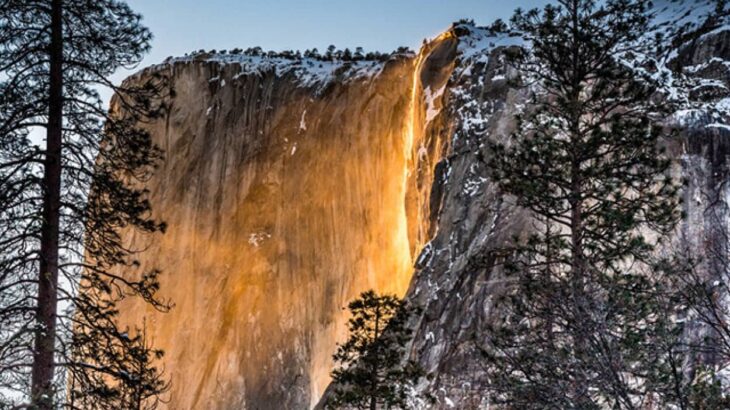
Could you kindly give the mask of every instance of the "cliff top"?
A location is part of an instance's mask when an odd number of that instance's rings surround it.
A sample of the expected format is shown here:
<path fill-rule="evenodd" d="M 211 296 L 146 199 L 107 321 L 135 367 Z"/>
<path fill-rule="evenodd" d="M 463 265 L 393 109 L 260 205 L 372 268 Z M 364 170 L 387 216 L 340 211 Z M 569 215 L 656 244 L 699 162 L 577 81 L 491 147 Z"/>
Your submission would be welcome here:
<path fill-rule="evenodd" d="M 667 76 L 670 80 L 665 92 L 672 99 L 685 99 L 691 95 L 693 101 L 684 101 L 687 108 L 676 113 L 675 121 L 685 125 L 696 117 L 706 117 L 706 112 L 714 113 L 712 119 L 706 119 L 698 123 L 719 123 L 721 118 L 729 115 L 730 98 L 723 98 L 729 93 L 723 80 L 730 71 L 730 66 L 725 55 L 715 55 L 707 59 L 704 54 L 723 54 L 723 50 L 695 50 L 698 43 L 718 43 L 706 39 L 730 32 L 730 18 L 718 8 L 718 0 L 657 0 L 653 3 L 654 29 L 649 35 L 664 47 L 660 56 L 634 56 L 625 63 L 637 71 L 650 71 L 651 76 Z M 322 55 L 316 50 L 272 52 L 256 47 L 245 50 L 199 51 L 180 57 L 169 57 L 160 64 L 149 67 L 132 76 L 133 78 L 151 71 L 161 71 L 175 66 L 199 63 L 238 66 L 238 72 L 233 78 L 250 75 L 261 75 L 273 73 L 278 77 L 292 76 L 301 87 L 320 89 L 335 81 L 344 82 L 378 76 L 389 61 L 415 58 L 415 53 L 403 47 L 391 53 L 365 53 L 359 48 L 353 52 L 348 49 L 338 50 L 331 46 Z M 446 37 L 457 37 L 459 58 L 464 64 L 464 74 L 468 74 L 471 64 L 486 63 L 492 50 L 504 46 L 530 45 L 519 33 L 510 29 L 509 25 L 499 20 L 488 27 L 481 27 L 466 19 L 455 23 L 441 35 L 423 43 L 432 43 Z M 224 79 L 213 77 L 209 81 L 221 81 L 225 86 Z"/>
<path fill-rule="evenodd" d="M 402 47 L 391 53 L 365 53 L 359 48 L 353 53 L 348 49 L 336 51 L 332 45 L 323 56 L 316 50 L 275 52 L 262 50 L 259 46 L 245 50 L 237 49 L 229 51 L 201 50 L 179 57 L 169 57 L 161 63 L 143 69 L 130 77 L 132 78 L 152 72 L 157 72 L 168 69 L 174 66 L 198 63 L 216 64 L 222 67 L 232 65 L 239 67 L 239 71 L 234 78 L 249 75 L 262 75 L 273 72 L 277 77 L 293 76 L 300 86 L 316 88 L 325 86 L 335 80 L 347 81 L 378 76 L 388 61 L 413 58 L 415 54 L 407 48 Z M 221 80 L 212 77 L 210 81 Z"/>

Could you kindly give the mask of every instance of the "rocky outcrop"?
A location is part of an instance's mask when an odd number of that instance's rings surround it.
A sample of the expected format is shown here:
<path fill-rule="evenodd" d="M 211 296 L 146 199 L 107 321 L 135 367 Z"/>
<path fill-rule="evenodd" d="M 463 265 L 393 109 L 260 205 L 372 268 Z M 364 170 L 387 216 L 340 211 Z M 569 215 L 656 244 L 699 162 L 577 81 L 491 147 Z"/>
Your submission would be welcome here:
<path fill-rule="evenodd" d="M 150 244 L 131 232 L 126 235 L 130 243 L 149 248 L 141 256 L 141 268 L 162 268 L 161 293 L 176 305 L 168 315 L 131 301 L 122 306 L 122 322 L 139 323 L 144 318 L 152 341 L 167 352 L 163 364 L 172 382 L 169 409 L 299 409 L 314 406 L 329 382 L 332 351 L 344 335 L 345 303 L 367 288 L 404 295 L 422 308 L 408 354 L 430 373 L 417 390 L 432 393 L 439 408 L 480 408 L 488 405 L 477 346 L 483 339 L 501 286 L 500 273 L 490 255 L 529 226 L 529 217 L 496 189 L 485 168 L 486 140 L 510 138 L 515 113 L 525 108 L 526 92 L 511 87 L 507 79 L 519 75 L 504 63 L 504 49 L 522 44 L 522 39 L 461 23 L 424 45 L 417 55 L 394 55 L 387 61 L 327 62 L 312 59 L 213 54 L 175 59 L 149 69 L 169 76 L 175 92 L 167 118 L 147 125 L 167 159 L 148 184 L 155 213 L 169 225 L 168 233 Z M 679 73 L 685 106 L 667 125 L 681 130 L 681 136 L 666 141 L 681 173 L 689 179 L 684 201 L 688 219 L 676 239 L 699 246 L 716 236 L 718 221 L 727 224 L 729 133 L 728 31 L 723 21 L 712 20 L 712 1 L 657 2 L 658 18 L 665 19 L 671 45 L 661 68 Z M 414 396 L 413 407 L 426 407 Z"/>

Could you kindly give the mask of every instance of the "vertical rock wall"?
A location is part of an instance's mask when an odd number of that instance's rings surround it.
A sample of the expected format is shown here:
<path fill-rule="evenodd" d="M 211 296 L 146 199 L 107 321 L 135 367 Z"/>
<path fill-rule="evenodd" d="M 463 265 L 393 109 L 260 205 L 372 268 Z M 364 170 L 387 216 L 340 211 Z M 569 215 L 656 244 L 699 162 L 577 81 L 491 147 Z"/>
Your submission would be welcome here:
<path fill-rule="evenodd" d="M 302 85 L 303 74 L 272 67 L 249 72 L 245 64 L 202 59 L 175 61 L 153 68 L 169 75 L 176 93 L 168 116 L 149 126 L 156 143 L 165 151 L 166 159 L 149 184 L 154 212 L 168 224 L 168 232 L 147 246 L 140 269 L 158 267 L 162 270 L 161 293 L 176 305 L 169 314 L 158 314 L 137 301 L 123 306 L 123 321 L 139 323 L 144 316 L 153 343 L 165 350 L 164 367 L 172 382 L 169 409 L 309 408 L 328 384 L 335 344 L 344 335 L 345 305 L 360 292 L 370 288 L 403 296 L 409 284 L 412 264 L 405 203 L 408 159 L 413 142 L 405 137 L 410 110 L 413 60 L 406 55 L 375 66 L 361 76 L 356 68 L 318 62 L 304 73 L 330 70 L 329 77 Z M 131 242 L 139 240 L 130 232 Z"/>

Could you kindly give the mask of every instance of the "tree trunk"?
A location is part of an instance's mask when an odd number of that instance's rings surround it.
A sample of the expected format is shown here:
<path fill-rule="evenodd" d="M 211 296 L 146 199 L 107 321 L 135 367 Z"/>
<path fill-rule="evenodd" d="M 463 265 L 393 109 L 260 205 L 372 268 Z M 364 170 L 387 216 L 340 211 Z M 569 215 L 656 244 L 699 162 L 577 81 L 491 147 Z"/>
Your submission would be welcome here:
<path fill-rule="evenodd" d="M 53 398 L 54 361 L 58 296 L 57 290 L 59 269 L 59 233 L 61 178 L 62 169 L 61 164 L 63 109 L 63 43 L 62 0 L 51 0 L 51 39 L 49 51 L 50 63 L 49 94 L 49 104 L 46 149 L 43 183 L 43 220 L 41 230 L 40 258 L 38 282 L 37 320 L 39 329 L 36 331 L 32 372 L 31 398 L 33 407 L 42 410 L 49 410 L 53 408 Z"/>
<path fill-rule="evenodd" d="M 571 157 L 571 197 L 570 201 L 571 217 L 570 225 L 571 237 L 571 291 L 574 305 L 575 335 L 574 333 L 575 353 L 578 357 L 577 363 L 581 367 L 588 351 L 587 338 L 590 314 L 587 308 L 586 291 L 586 268 L 584 258 L 583 233 L 584 228 L 582 187 L 583 183 L 581 168 L 582 164 L 581 149 L 583 140 L 580 124 L 582 114 L 581 97 L 582 84 L 585 79 L 582 59 L 579 52 L 579 46 L 581 39 L 579 15 L 581 0 L 573 0 L 571 4 L 571 26 L 573 46 L 571 59 L 572 73 L 569 96 L 571 106 L 570 119 L 570 136 L 572 148 Z M 588 395 L 588 375 L 585 369 L 579 367 L 576 371 L 573 392 L 573 399 L 578 408 L 585 408 L 591 405 Z"/>
<path fill-rule="evenodd" d="M 378 384 L 378 368 L 377 363 L 378 357 L 374 357 L 372 361 L 373 364 L 371 376 L 371 389 L 370 410 L 377 410 L 377 392 L 376 392 Z M 379 334 L 380 310 L 380 306 L 376 306 L 375 315 L 373 347 L 378 342 Z"/>
<path fill-rule="evenodd" d="M 586 280 L 583 256 L 583 245 L 582 241 L 583 227 L 582 202 L 579 198 L 581 194 L 580 167 L 575 159 L 572 168 L 573 175 L 572 188 L 572 193 L 575 197 L 571 202 L 571 251 L 572 255 L 571 266 L 571 291 L 574 305 L 575 335 L 575 353 L 579 356 L 577 363 L 581 365 L 587 354 L 587 330 L 584 325 L 589 323 L 589 314 L 586 304 L 586 297 L 585 292 Z M 588 378 L 583 369 L 578 368 L 575 382 L 574 397 L 579 406 L 588 401 L 586 396 Z"/>

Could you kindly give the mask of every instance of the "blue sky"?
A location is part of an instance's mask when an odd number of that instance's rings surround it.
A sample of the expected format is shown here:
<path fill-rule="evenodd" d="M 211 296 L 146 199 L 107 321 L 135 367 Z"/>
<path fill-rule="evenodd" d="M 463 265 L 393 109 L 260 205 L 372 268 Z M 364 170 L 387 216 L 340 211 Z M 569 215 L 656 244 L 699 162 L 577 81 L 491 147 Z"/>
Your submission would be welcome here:
<path fill-rule="evenodd" d="M 178 56 L 196 49 L 227 49 L 257 46 L 272 50 L 318 48 L 321 52 L 331 43 L 341 48 L 362 46 L 367 51 L 390 51 L 400 46 L 418 47 L 422 39 L 436 35 L 460 18 L 472 18 L 479 24 L 487 24 L 498 18 L 508 18 L 515 7 L 530 8 L 544 4 L 546 0 L 519 0 L 515 1 L 485 0 L 282 0 L 127 0 L 129 5 L 144 16 L 144 22 L 154 33 L 153 49 L 143 62 L 143 66 L 156 63 L 171 55 Z"/>

